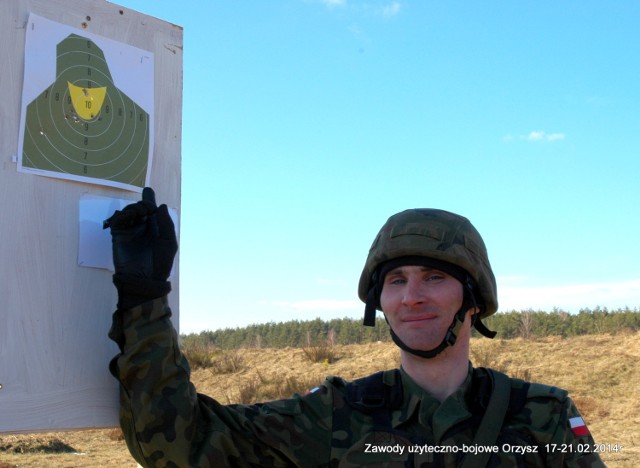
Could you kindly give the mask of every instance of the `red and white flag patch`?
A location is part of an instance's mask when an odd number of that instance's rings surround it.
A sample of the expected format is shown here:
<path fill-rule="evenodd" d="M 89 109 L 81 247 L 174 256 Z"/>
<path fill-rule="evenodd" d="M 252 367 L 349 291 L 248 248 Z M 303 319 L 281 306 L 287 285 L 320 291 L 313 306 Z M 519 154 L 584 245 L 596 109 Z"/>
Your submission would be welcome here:
<path fill-rule="evenodd" d="M 571 429 L 575 436 L 579 437 L 582 436 L 589 435 L 590 433 L 582 417 L 574 417 L 569 419 L 569 424 Z"/>

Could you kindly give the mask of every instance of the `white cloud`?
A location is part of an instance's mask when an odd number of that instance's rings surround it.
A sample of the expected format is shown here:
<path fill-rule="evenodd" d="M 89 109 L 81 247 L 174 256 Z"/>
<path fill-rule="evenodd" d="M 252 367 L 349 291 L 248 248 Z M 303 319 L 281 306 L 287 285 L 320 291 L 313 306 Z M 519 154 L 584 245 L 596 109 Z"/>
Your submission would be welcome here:
<path fill-rule="evenodd" d="M 517 135 L 507 134 L 502 137 L 502 140 L 507 143 L 517 140 L 523 140 L 531 142 L 552 142 L 564 140 L 566 136 L 564 133 L 547 133 L 543 131 L 532 131 L 525 135 Z"/>
<path fill-rule="evenodd" d="M 545 135 L 545 133 L 540 131 L 533 131 L 531 132 L 530 132 L 527 138 L 530 141 L 539 141 L 544 139 Z"/>
<path fill-rule="evenodd" d="M 378 5 L 372 4 L 368 1 L 352 1 L 349 5 L 351 11 L 361 14 L 370 14 L 387 17 L 393 17 L 400 13 L 402 6 L 402 2 L 394 0 L 382 5 Z M 346 7 L 348 2 L 347 0 L 319 0 L 320 3 L 330 8 L 337 7 Z"/>
<path fill-rule="evenodd" d="M 543 131 L 533 131 L 529 133 L 526 139 L 530 141 L 554 141 L 563 140 L 566 136 L 562 133 L 556 133 L 548 134 Z"/>
<path fill-rule="evenodd" d="M 398 14 L 400 12 L 401 8 L 401 3 L 397 1 L 395 1 L 387 5 L 382 8 L 382 14 L 385 16 L 394 16 Z"/>
<path fill-rule="evenodd" d="M 363 305 L 359 301 L 355 300 L 314 299 L 308 299 L 310 300 L 288 301 L 275 301 L 270 303 L 270 305 L 301 312 L 316 311 L 349 311 L 362 309 Z M 266 304 L 262 301 L 260 301 L 262 306 Z"/>
<path fill-rule="evenodd" d="M 321 0 L 321 4 L 322 3 L 330 7 L 341 6 L 342 6 L 346 4 L 346 0 Z"/>
<path fill-rule="evenodd" d="M 565 134 L 561 133 L 552 133 L 554 134 L 550 134 L 547 136 L 547 140 L 550 141 L 564 140 L 565 138 Z"/>
<path fill-rule="evenodd" d="M 589 283 L 559 286 L 529 286 L 525 284 L 528 279 L 511 277 L 498 277 L 498 298 L 500 311 L 537 309 L 549 311 L 555 307 L 570 312 L 577 312 L 582 308 L 592 308 L 599 306 L 614 309 L 628 306 L 632 309 L 640 306 L 640 279 L 636 279 L 612 283 Z"/>
<path fill-rule="evenodd" d="M 318 300 L 306 300 L 293 302 L 289 306 L 294 309 L 300 311 L 316 311 L 314 310 L 325 311 L 352 310 L 362 307 L 360 302 L 356 300 L 325 300 L 322 299 Z"/>

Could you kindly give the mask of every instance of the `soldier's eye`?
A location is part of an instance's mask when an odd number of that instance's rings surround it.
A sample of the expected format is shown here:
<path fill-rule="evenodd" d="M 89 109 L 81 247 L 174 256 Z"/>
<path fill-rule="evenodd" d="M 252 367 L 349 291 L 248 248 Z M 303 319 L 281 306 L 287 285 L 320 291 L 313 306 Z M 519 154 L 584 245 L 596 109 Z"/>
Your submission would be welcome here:
<path fill-rule="evenodd" d="M 385 283 L 393 285 L 400 285 L 406 283 L 406 279 L 404 277 L 395 275 L 393 276 L 387 276 Z"/>
<path fill-rule="evenodd" d="M 428 275 L 425 278 L 426 281 L 435 281 L 439 280 L 444 279 L 444 275 L 436 273 Z"/>

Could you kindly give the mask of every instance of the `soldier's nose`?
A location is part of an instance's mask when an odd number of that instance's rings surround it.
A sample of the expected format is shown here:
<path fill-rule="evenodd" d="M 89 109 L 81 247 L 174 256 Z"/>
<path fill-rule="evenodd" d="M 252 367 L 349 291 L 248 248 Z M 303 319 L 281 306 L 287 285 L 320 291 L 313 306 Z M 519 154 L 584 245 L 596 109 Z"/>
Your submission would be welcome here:
<path fill-rule="evenodd" d="M 403 305 L 409 306 L 413 306 L 418 305 L 426 301 L 426 296 L 423 285 L 420 284 L 420 282 L 413 280 L 409 280 L 404 288 L 402 300 Z"/>

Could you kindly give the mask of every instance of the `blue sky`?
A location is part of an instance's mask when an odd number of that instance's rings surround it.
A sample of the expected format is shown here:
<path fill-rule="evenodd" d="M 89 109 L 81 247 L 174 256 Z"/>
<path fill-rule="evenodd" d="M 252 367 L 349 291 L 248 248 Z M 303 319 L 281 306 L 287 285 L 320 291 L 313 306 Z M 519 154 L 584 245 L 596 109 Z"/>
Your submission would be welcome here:
<path fill-rule="evenodd" d="M 522 1 L 518 2 L 325 0 L 222 1 L 190 2 L 126 0 L 116 3 L 184 27 L 184 79 L 180 272 L 180 330 L 184 333 L 273 321 L 362 316 L 363 308 L 356 295 L 357 282 L 371 242 L 387 217 L 406 208 L 429 207 L 451 210 L 468 217 L 484 237 L 498 282 L 500 311 L 557 308 L 576 313 L 582 307 L 640 307 L 640 188 L 640 61 L 640 3 L 633 1 Z"/>

